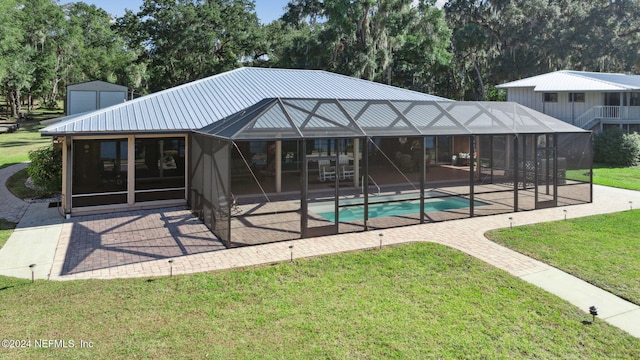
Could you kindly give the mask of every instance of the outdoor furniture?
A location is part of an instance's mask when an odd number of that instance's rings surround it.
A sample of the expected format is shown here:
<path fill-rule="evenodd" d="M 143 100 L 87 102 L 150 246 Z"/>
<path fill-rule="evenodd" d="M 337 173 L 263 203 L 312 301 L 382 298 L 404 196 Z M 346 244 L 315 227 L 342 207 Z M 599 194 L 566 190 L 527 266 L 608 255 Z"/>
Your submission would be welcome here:
<path fill-rule="evenodd" d="M 350 179 L 352 179 L 354 175 L 354 171 L 353 167 L 350 163 L 348 156 L 344 155 L 340 155 L 339 158 L 339 176 L 341 180 Z"/>
<path fill-rule="evenodd" d="M 348 179 L 352 179 L 354 175 L 354 170 L 352 166 L 348 165 L 341 165 L 340 170 L 340 179 L 344 180 Z"/>
<path fill-rule="evenodd" d="M 329 160 L 320 160 L 318 161 L 319 173 L 319 180 L 321 181 L 334 180 L 336 176 L 336 171 L 335 167 L 331 166 L 331 164 Z"/>

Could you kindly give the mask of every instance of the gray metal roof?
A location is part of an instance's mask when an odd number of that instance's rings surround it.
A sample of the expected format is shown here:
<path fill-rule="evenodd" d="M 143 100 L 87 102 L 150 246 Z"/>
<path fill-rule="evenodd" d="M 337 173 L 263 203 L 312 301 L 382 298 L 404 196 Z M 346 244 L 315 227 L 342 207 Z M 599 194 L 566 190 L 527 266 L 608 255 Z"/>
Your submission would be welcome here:
<path fill-rule="evenodd" d="M 274 98 L 263 100 L 250 107 L 195 132 L 232 140 L 257 140 L 352 137 L 373 136 L 377 137 L 392 136 L 511 134 L 524 133 L 567 133 L 586 132 L 581 129 L 513 102 L 454 102 L 415 100 L 411 101 L 395 100 L 375 100 Z"/>
<path fill-rule="evenodd" d="M 587 72 L 563 70 L 514 81 L 496 86 L 498 88 L 506 89 L 513 88 L 533 87 L 535 92 L 587 92 L 591 91 L 614 92 L 636 91 L 640 90 L 640 76 L 627 74 Z"/>
<path fill-rule="evenodd" d="M 188 131 L 202 128 L 219 120 L 255 105 L 264 99 L 273 98 L 353 99 L 366 100 L 427 100 L 449 101 L 439 97 L 323 71 L 258 68 L 241 68 L 189 83 L 93 112 L 61 118 L 60 121 L 41 130 L 42 134 L 49 135 L 114 132 L 124 133 Z"/>
<path fill-rule="evenodd" d="M 117 91 L 122 91 L 126 93 L 128 92 L 128 87 L 121 85 L 110 83 L 105 81 L 96 80 L 90 81 L 72 84 L 67 86 L 67 90 L 71 91 L 76 90 L 88 90 Z"/>

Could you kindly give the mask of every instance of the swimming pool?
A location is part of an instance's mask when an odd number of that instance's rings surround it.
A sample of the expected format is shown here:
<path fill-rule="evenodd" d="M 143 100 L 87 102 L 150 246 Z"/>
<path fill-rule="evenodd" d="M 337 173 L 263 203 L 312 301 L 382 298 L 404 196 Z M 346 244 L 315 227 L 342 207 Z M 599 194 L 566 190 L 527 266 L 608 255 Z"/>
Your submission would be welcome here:
<path fill-rule="evenodd" d="M 420 213 L 420 200 L 401 200 L 408 197 L 415 198 L 415 194 L 409 195 L 377 196 L 369 204 L 369 219 L 383 217 L 416 214 Z M 469 199 L 460 196 L 434 197 L 444 195 L 445 194 L 435 192 L 425 193 L 424 208 L 424 212 L 444 211 L 448 210 L 469 208 Z M 361 199 L 340 200 L 339 218 L 342 222 L 347 221 L 362 220 L 364 217 L 364 206 Z M 314 213 L 331 222 L 335 222 L 335 213 L 333 209 L 334 202 L 323 202 L 321 203 L 309 204 L 309 211 Z M 483 206 L 489 204 L 479 201 L 474 201 L 474 206 Z"/>

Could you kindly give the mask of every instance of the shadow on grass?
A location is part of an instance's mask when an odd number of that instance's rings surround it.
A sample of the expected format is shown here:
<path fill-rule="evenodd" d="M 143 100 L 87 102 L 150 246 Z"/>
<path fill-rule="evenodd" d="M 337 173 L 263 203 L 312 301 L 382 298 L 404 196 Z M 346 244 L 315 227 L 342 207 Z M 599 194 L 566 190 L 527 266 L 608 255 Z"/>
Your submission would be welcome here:
<path fill-rule="evenodd" d="M 6 142 L 0 143 L 0 147 L 4 147 L 6 148 L 20 146 L 22 146 L 31 145 L 35 143 L 31 141 L 8 141 L 10 142 Z"/>
<path fill-rule="evenodd" d="M 10 166 L 12 166 L 20 163 L 17 162 L 14 162 L 12 163 L 8 163 L 0 165 L 0 170 Z"/>
<path fill-rule="evenodd" d="M 609 164 L 599 163 L 594 163 L 593 165 L 593 169 L 617 169 L 636 168 L 640 168 L 640 166 L 630 166 L 632 167 L 626 166 L 622 166 Z"/>
<path fill-rule="evenodd" d="M 5 291 L 16 288 L 21 288 L 29 285 L 32 283 L 30 279 L 23 279 L 12 277 L 0 276 L 0 280 L 3 284 L 4 285 L 0 287 L 0 291 Z"/>

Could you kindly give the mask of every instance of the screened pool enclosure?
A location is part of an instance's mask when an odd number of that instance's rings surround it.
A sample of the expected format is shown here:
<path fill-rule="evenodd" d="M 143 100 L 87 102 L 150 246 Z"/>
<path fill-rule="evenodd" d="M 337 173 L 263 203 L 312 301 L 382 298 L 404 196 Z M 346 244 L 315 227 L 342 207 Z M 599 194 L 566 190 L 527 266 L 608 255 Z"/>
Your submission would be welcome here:
<path fill-rule="evenodd" d="M 192 133 L 188 141 L 189 175 L 188 203 L 194 213 L 229 247 L 248 245 L 323 235 L 362 231 L 591 202 L 591 133 L 514 103 L 481 102 L 411 101 L 269 98 Z"/>

